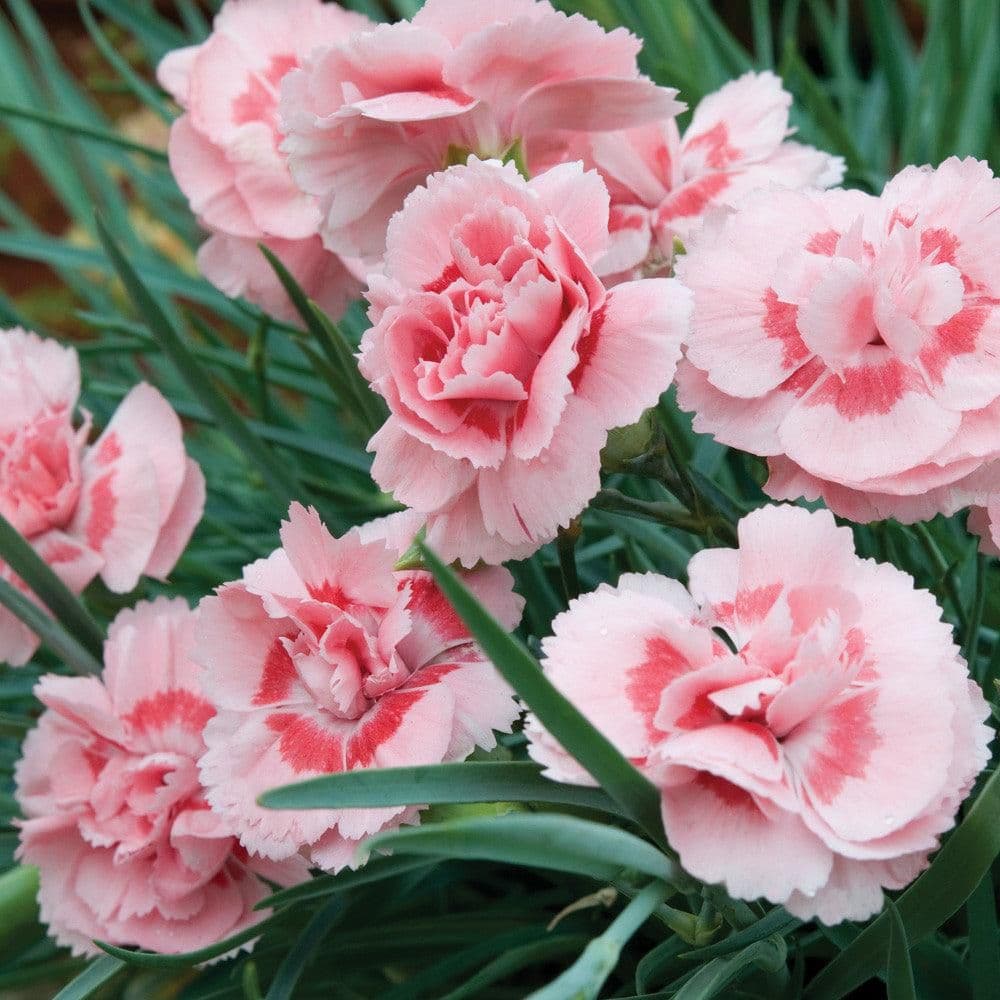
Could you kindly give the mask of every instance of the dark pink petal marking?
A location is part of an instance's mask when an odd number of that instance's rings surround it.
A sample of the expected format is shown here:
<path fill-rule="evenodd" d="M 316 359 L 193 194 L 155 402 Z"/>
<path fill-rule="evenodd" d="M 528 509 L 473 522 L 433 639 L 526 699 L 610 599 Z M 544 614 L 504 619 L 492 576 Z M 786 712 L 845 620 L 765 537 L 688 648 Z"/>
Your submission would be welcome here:
<path fill-rule="evenodd" d="M 433 293 L 442 293 L 460 277 L 460 271 L 458 266 L 455 262 L 451 262 L 444 269 L 438 278 L 424 285 L 424 290 Z"/>
<path fill-rule="evenodd" d="M 309 717 L 285 713 L 277 713 L 267 716 L 266 725 L 271 732 L 280 735 L 278 748 L 281 758 L 295 773 L 312 772 L 331 773 L 343 770 L 343 747 L 339 738 Z"/>
<path fill-rule="evenodd" d="M 663 691 L 670 682 L 693 669 L 688 660 L 669 640 L 661 636 L 648 637 L 645 646 L 646 658 L 639 664 L 628 671 L 625 690 L 628 699 L 642 719 L 648 736 L 655 737 L 659 732 L 653 722 L 659 706 Z"/>
<path fill-rule="evenodd" d="M 730 176 L 725 173 L 716 173 L 700 178 L 681 187 L 666 200 L 657 211 L 656 218 L 657 225 L 665 225 L 675 218 L 698 216 L 730 183 Z"/>
<path fill-rule="evenodd" d="M 415 574 L 399 579 L 400 590 L 409 583 L 410 593 L 407 609 L 424 620 L 439 638 L 449 642 L 468 637 L 468 630 L 450 604 L 428 574 Z"/>
<path fill-rule="evenodd" d="M 295 666 L 280 637 L 276 637 L 273 641 L 267 653 L 264 664 L 260 683 L 252 699 L 252 704 L 262 706 L 281 701 L 288 696 L 298 675 Z"/>
<path fill-rule="evenodd" d="M 117 434 L 112 432 L 105 435 L 103 439 L 98 446 L 94 457 L 97 463 L 102 466 L 108 466 L 122 455 L 122 449 Z"/>
<path fill-rule="evenodd" d="M 693 781 L 697 786 L 712 793 L 726 805 L 734 809 L 740 809 L 758 812 L 758 808 L 752 796 L 743 789 L 724 779 L 706 772 L 699 772 Z"/>
<path fill-rule="evenodd" d="M 101 476 L 95 481 L 90 490 L 90 498 L 91 510 L 86 529 L 87 545 L 99 553 L 104 543 L 115 527 L 116 519 L 115 515 L 117 502 L 112 486 L 115 473 L 111 470 Z"/>
<path fill-rule="evenodd" d="M 424 691 L 420 689 L 399 691 L 387 697 L 375 707 L 359 725 L 356 731 L 349 740 L 347 750 L 347 769 L 370 766 L 374 761 L 377 750 L 397 733 L 410 709 L 424 697 Z"/>
<path fill-rule="evenodd" d="M 701 134 L 686 142 L 687 150 L 704 147 L 707 165 L 714 169 L 720 170 L 739 159 L 741 155 L 741 151 L 730 145 L 727 126 L 723 122 L 719 122 L 706 132 Z"/>
<path fill-rule="evenodd" d="M 570 374 L 570 381 L 574 392 L 578 390 L 580 384 L 597 350 L 606 316 L 606 305 L 602 305 L 599 309 L 592 314 L 588 329 L 582 336 L 576 346 L 578 357 L 578 363 Z"/>
<path fill-rule="evenodd" d="M 761 621 L 771 609 L 783 589 L 781 582 L 748 590 L 740 591 L 736 594 L 735 612 L 737 616 L 744 625 Z"/>
<path fill-rule="evenodd" d="M 208 721 L 215 715 L 215 708 L 203 698 L 188 689 L 176 688 L 161 691 L 136 703 L 128 714 L 123 716 L 123 721 L 135 731 L 142 733 L 164 729 L 172 725 L 178 725 L 200 736 Z"/>
<path fill-rule="evenodd" d="M 907 392 L 921 388 L 912 372 L 899 359 L 891 358 L 883 363 L 845 369 L 839 378 L 828 378 L 806 402 L 806 406 L 833 405 L 841 416 L 850 421 L 866 416 L 888 414 Z"/>
<path fill-rule="evenodd" d="M 869 689 L 842 702 L 825 713 L 826 727 L 824 746 L 814 751 L 805 770 L 812 794 L 825 804 L 832 802 L 840 792 L 848 777 L 863 779 L 868 762 L 881 741 L 872 719 L 873 709 L 877 699 L 877 690 Z"/>
<path fill-rule="evenodd" d="M 836 231 L 831 229 L 820 233 L 814 234 L 810 239 L 806 245 L 806 250 L 819 255 L 830 256 L 834 255 L 841 234 Z"/>
<path fill-rule="evenodd" d="M 768 338 L 779 340 L 782 346 L 782 367 L 790 370 L 796 368 L 809 358 L 811 353 L 803 341 L 797 327 L 798 306 L 781 301 L 773 288 L 767 288 L 764 294 L 763 301 L 765 311 L 762 321 L 763 330 Z"/>

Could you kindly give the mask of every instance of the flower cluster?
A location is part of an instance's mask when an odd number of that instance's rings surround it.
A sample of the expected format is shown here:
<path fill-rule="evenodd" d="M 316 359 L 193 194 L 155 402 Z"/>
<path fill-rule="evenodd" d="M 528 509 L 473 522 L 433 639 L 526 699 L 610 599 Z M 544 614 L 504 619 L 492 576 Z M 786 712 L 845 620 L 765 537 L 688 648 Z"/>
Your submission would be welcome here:
<path fill-rule="evenodd" d="M 0 512 L 72 591 L 79 593 L 99 574 L 110 590 L 125 593 L 133 589 L 142 575 L 163 578 L 172 570 L 201 516 L 205 498 L 204 478 L 197 464 L 185 454 L 180 421 L 161 393 L 145 383 L 132 389 L 95 443 L 88 444 L 92 418 L 85 411 L 77 424 L 75 414 L 80 388 L 79 361 L 74 350 L 20 329 L 0 331 L 0 398 L 5 402 L 0 418 Z M 37 648 L 38 638 L 6 609 L 0 609 L 0 661 L 22 666 Z M 7 565 L 0 560 L 0 578 L 33 595 Z"/>
<path fill-rule="evenodd" d="M 865 919 L 925 867 L 988 758 L 987 709 L 933 597 L 898 568 L 857 557 L 851 532 L 832 518 L 917 520 L 967 507 L 984 550 L 1000 555 L 1000 179 L 974 159 L 904 170 L 877 196 L 840 188 L 843 160 L 790 139 L 790 96 L 772 73 L 748 73 L 701 100 L 682 135 L 676 94 L 639 73 L 639 39 L 536 0 L 427 0 L 411 20 L 382 26 L 321 0 L 225 0 L 208 40 L 165 57 L 158 78 L 183 111 L 170 130 L 169 162 L 208 238 L 197 259 L 208 280 L 288 321 L 295 311 L 257 244 L 273 250 L 308 296 L 336 317 L 365 289 L 370 325 L 358 344 L 358 368 L 390 413 L 368 444 L 374 481 L 407 510 L 333 536 L 315 508 L 292 503 L 276 549 L 202 600 L 197 610 L 164 598 L 121 612 L 109 629 L 102 679 L 45 675 L 35 690 L 45 709 L 17 770 L 22 859 L 41 868 L 41 912 L 60 942 L 91 952 L 91 937 L 163 951 L 190 951 L 252 926 L 269 883 L 293 884 L 314 866 L 333 872 L 362 863 L 366 838 L 420 820 L 421 805 L 274 811 L 257 804 L 268 789 L 335 772 L 460 761 L 514 729 L 521 706 L 413 551 L 422 536 L 506 630 L 518 628 L 524 604 L 503 562 L 531 556 L 573 526 L 601 488 L 601 455 L 611 431 L 648 419 L 676 378 L 680 406 L 721 443 L 768 458 L 770 498 L 823 500 L 829 511 L 767 505 L 739 521 L 739 548 L 699 550 L 688 565 L 689 583 L 634 573 L 572 601 L 543 642 L 545 674 L 660 790 L 665 833 L 689 873 L 745 899 L 763 897 L 808 920 Z M 20 330 L 0 334 L 0 512 L 75 594 L 97 577 L 117 593 L 172 570 L 204 509 L 205 479 L 185 451 L 178 416 L 155 388 L 137 385 L 93 443 L 74 351 Z M 714 531 L 700 501 L 724 517 L 715 486 L 702 496 L 674 453 L 662 483 L 691 514 L 677 525 Z M 530 714 L 528 751 L 555 781 L 592 783 L 592 778 Z M 0 660 L 20 666 L 38 647 L 34 634 L 0 610 Z M 664 456 L 647 444 L 618 468 L 642 474 Z M 675 508 L 652 492 L 631 501 L 642 514 Z M 1 562 L 0 579 L 27 587 Z"/>
<path fill-rule="evenodd" d="M 901 889 L 921 871 L 989 757 L 988 705 L 967 672 L 932 596 L 895 567 L 857 558 L 849 529 L 836 527 L 830 513 L 775 506 L 749 514 L 739 524 L 739 549 L 703 549 L 689 564 L 690 589 L 658 575 L 628 575 L 573 602 L 553 623 L 554 635 L 543 642 L 546 675 L 661 789 L 664 830 L 687 871 L 707 882 L 722 882 L 733 896 L 779 902 L 795 915 L 831 923 L 865 919 L 882 907 L 882 888 Z M 529 721 L 532 754 L 557 781 L 593 782 L 533 718 Z"/>

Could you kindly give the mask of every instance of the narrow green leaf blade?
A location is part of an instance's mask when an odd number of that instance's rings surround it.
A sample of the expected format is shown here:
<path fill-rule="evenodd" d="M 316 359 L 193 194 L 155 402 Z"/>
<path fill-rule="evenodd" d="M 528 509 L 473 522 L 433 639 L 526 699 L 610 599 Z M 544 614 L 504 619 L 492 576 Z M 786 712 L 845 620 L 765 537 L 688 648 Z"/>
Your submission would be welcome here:
<path fill-rule="evenodd" d="M 77 976 L 54 996 L 53 1000 L 86 1000 L 94 995 L 127 966 L 125 962 L 108 954 L 96 959 L 88 965 L 86 969 Z"/>
<path fill-rule="evenodd" d="M 46 606 L 67 633 L 95 659 L 100 660 L 102 654 L 104 635 L 84 606 L 26 540 L 4 517 L 0 514 L 0 556 Z"/>
<path fill-rule="evenodd" d="M 50 650 L 75 672 L 82 674 L 99 674 L 102 669 L 101 662 L 77 641 L 54 619 L 18 590 L 5 580 L 0 579 L 0 605 L 5 607 L 31 629 Z"/>
<path fill-rule="evenodd" d="M 335 897 L 318 910 L 312 917 L 280 964 L 267 991 L 266 1000 L 291 1000 L 297 984 L 307 965 L 313 958 L 316 950 L 330 931 L 346 916 L 346 901 L 340 897 Z"/>
<path fill-rule="evenodd" d="M 534 801 L 577 806 L 615 812 L 615 805 L 607 795 L 598 789 L 553 782 L 543 777 L 540 766 L 531 762 L 469 762 L 369 770 L 361 769 L 329 775 L 265 792 L 258 800 L 263 807 L 285 809 L 340 808 L 368 808 L 412 804 L 446 804 L 514 801 Z"/>
<path fill-rule="evenodd" d="M 122 251 L 102 220 L 97 218 L 97 229 L 104 248 L 135 306 L 194 395 L 212 415 L 220 427 L 255 465 L 275 496 L 286 506 L 297 497 L 298 492 L 293 474 L 251 430 L 225 397 L 216 388 Z"/>
<path fill-rule="evenodd" d="M 546 678 L 538 662 L 517 638 L 509 633 L 485 610 L 452 570 L 447 566 L 426 545 L 420 544 L 424 560 L 443 592 L 501 674 L 535 713 L 549 731 L 599 783 L 604 790 L 657 842 L 665 844 L 660 815 L 659 794 L 653 786 Z"/>
<path fill-rule="evenodd" d="M 913 972 L 910 960 L 906 931 L 898 910 L 892 902 L 888 900 L 887 909 L 889 920 L 889 937 L 886 970 L 886 979 L 888 1000 L 916 1000 Z"/>
<path fill-rule="evenodd" d="M 517 813 L 483 818 L 478 817 L 407 828 L 375 836 L 366 843 L 373 850 L 391 849 L 397 853 L 474 859 L 545 868 L 588 876 L 600 881 L 613 881 L 629 869 L 674 884 L 690 884 L 690 880 L 678 866 L 653 846 L 624 830 L 566 815 Z"/>

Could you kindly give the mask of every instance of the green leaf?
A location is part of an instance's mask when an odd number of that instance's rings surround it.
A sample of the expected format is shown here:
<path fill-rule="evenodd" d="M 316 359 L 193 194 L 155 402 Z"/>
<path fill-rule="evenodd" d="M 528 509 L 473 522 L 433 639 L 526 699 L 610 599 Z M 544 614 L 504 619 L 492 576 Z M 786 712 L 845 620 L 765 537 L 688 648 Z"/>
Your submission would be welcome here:
<path fill-rule="evenodd" d="M 104 635 L 83 605 L 27 541 L 4 517 L 0 514 L 0 559 L 10 567 L 45 605 L 67 633 L 71 636 L 99 662 L 102 655 Z"/>
<path fill-rule="evenodd" d="M 777 971 L 784 967 L 787 959 L 787 947 L 783 937 L 776 935 L 750 945 L 731 957 L 713 959 L 699 969 L 673 996 L 673 1000 L 709 1000 L 720 995 L 730 985 L 756 968 L 771 972 Z"/>
<path fill-rule="evenodd" d="M 432 861 L 388 857 L 374 859 L 358 870 L 345 870 L 335 875 L 320 875 L 294 886 L 279 890 L 254 905 L 257 911 L 292 905 L 322 897 L 330 894 L 343 892 L 425 868 L 435 867 L 436 862 Z"/>
<path fill-rule="evenodd" d="M 30 628 L 47 647 L 71 669 L 80 674 L 100 674 L 103 664 L 71 636 L 62 626 L 35 603 L 5 580 L 0 579 L 0 603 Z"/>
<path fill-rule="evenodd" d="M 126 967 L 126 962 L 108 955 L 96 959 L 87 966 L 85 970 L 77 976 L 54 996 L 53 1000 L 86 1000 L 94 995 Z"/>
<path fill-rule="evenodd" d="M 417 827 L 408 827 L 373 837 L 365 844 L 374 851 L 390 849 L 397 853 L 452 858 L 476 859 L 557 870 L 591 877 L 599 881 L 614 881 L 629 869 L 674 884 L 690 885 L 691 881 L 677 865 L 654 847 L 632 834 L 618 828 L 565 815 L 512 813 L 500 816 L 456 820 Z"/>
<path fill-rule="evenodd" d="M 258 923 L 208 947 L 191 952 L 176 954 L 163 954 L 155 952 L 122 948 L 100 940 L 95 940 L 95 944 L 109 955 L 131 965 L 150 968 L 188 968 L 214 959 L 258 938 L 277 922 L 276 915 L 262 920 Z"/>
<path fill-rule="evenodd" d="M 1000 979 L 1000 936 L 998 926 L 995 891 L 992 872 L 988 871 L 967 901 L 966 910 L 969 934 L 969 950 L 968 961 L 975 1000 L 991 1000 L 995 995 Z"/>
<path fill-rule="evenodd" d="M 540 766 L 531 762 L 464 762 L 437 765 L 389 768 L 370 770 L 362 769 L 332 774 L 265 792 L 258 799 L 259 804 L 268 808 L 288 809 L 381 807 L 391 805 L 527 801 L 569 805 L 615 813 L 615 804 L 599 789 L 554 782 L 543 777 Z"/>
<path fill-rule="evenodd" d="M 426 545 L 421 545 L 425 562 L 443 592 L 501 674 L 532 710 L 550 733 L 599 783 L 612 799 L 656 841 L 665 845 L 660 816 L 659 792 L 546 678 L 538 662 L 517 638 L 509 633 L 485 610 L 452 570 L 441 561 Z"/>
<path fill-rule="evenodd" d="M 291 1000 L 296 986 L 307 965 L 327 935 L 346 916 L 346 903 L 341 897 L 335 897 L 316 912 L 296 939 L 294 944 L 277 969 L 266 994 L 266 1000 Z"/>
<path fill-rule="evenodd" d="M 25 928 L 36 924 L 38 920 L 38 905 L 36 900 L 39 883 L 38 869 L 30 865 L 17 865 L 0 876 L 0 954 L 6 953 L 8 949 L 19 940 Z"/>
<path fill-rule="evenodd" d="M 662 883 L 653 881 L 634 897 L 603 934 L 591 941 L 577 961 L 556 979 L 541 989 L 530 994 L 529 1000 L 596 1000 L 605 981 L 618 963 L 622 949 L 645 921 L 671 893 L 670 888 Z"/>
<path fill-rule="evenodd" d="M 987 872 L 1000 851 L 1000 772 L 994 772 L 969 810 L 965 818 L 938 853 L 930 867 L 895 901 L 909 944 L 914 945 L 938 928 L 962 906 Z M 870 924 L 808 984 L 805 996 L 811 1000 L 839 1000 L 881 970 L 888 947 L 891 917 L 885 912 Z"/>
<path fill-rule="evenodd" d="M 144 80 L 128 63 L 109 40 L 97 22 L 92 12 L 90 0 L 78 0 L 78 9 L 82 20 L 94 44 L 122 80 L 141 102 L 153 110 L 168 124 L 173 121 L 174 116 L 160 95 L 159 91 Z"/>
<path fill-rule="evenodd" d="M 130 152 L 135 152 L 163 162 L 168 161 L 166 152 L 129 139 L 124 135 L 90 126 L 71 119 L 44 112 L 18 106 L 0 101 L 0 114 L 44 125 L 56 131 L 91 139 L 95 141 L 119 147 Z"/>
<path fill-rule="evenodd" d="M 910 961 L 906 930 L 896 906 L 889 900 L 885 906 L 889 917 L 889 938 L 886 965 L 886 979 L 888 1000 L 916 1000 L 912 966 Z"/>
<path fill-rule="evenodd" d="M 360 373 L 350 345 L 340 330 L 313 301 L 309 299 L 294 278 L 272 251 L 262 243 L 259 247 L 281 283 L 294 306 L 325 355 L 334 377 L 332 387 L 339 398 L 361 417 L 369 434 L 374 433 L 385 421 L 387 414 L 384 403 L 372 391 Z"/>
<path fill-rule="evenodd" d="M 251 430 L 229 402 L 214 385 L 124 254 L 99 217 L 96 226 L 106 252 L 136 308 L 192 392 L 222 429 L 253 463 L 275 496 L 285 506 L 299 496 L 293 472 L 275 456 Z"/>

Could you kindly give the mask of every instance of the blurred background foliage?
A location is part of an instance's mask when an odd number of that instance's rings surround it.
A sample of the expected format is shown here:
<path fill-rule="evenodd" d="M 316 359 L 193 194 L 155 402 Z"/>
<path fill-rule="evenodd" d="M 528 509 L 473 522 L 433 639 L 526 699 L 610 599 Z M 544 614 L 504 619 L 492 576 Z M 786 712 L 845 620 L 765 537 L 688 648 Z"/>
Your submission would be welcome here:
<path fill-rule="evenodd" d="M 84 403 L 100 428 L 132 384 L 145 378 L 161 388 L 187 423 L 189 448 L 207 473 L 207 514 L 168 588 L 193 602 L 275 546 L 278 523 L 291 497 L 314 503 L 334 532 L 396 508 L 367 476 L 368 401 L 342 357 L 366 327 L 360 304 L 336 328 L 276 323 L 248 304 L 228 300 L 197 276 L 193 254 L 202 237 L 168 170 L 164 150 L 173 109 L 155 85 L 152 70 L 165 52 L 205 37 L 213 5 L 189 0 L 153 4 L 150 0 L 3 0 L 0 29 L 0 325 L 21 325 L 73 342 L 84 366 Z M 0 997 L 47 997 L 81 973 L 59 996 L 147 998 L 430 997 L 521 997 L 552 979 L 608 927 L 615 891 L 592 897 L 602 880 L 552 869 L 541 854 L 529 869 L 482 861 L 439 861 L 401 856 L 352 875 L 321 879 L 284 898 L 253 953 L 194 972 L 195 957 L 127 966 L 110 956 L 90 966 L 48 942 L 30 909 L 0 925 Z M 1000 4 L 995 0 L 747 0 L 556 0 L 609 26 L 625 25 L 645 39 L 642 68 L 659 82 L 679 88 L 688 105 L 747 69 L 774 68 L 795 97 L 793 120 L 803 140 L 845 156 L 849 185 L 876 191 L 900 166 L 971 154 L 1000 167 Z M 825 929 L 695 892 L 688 900 L 700 943 L 656 924 L 639 929 L 604 986 L 608 997 L 790 997 L 857 937 L 857 927 Z M 855 529 L 860 552 L 905 567 L 938 595 L 965 644 L 973 671 L 993 703 L 1000 666 L 1000 583 L 996 561 L 979 558 L 959 516 L 916 531 L 889 522 Z M 887 977 L 895 996 L 986 1000 L 1000 989 L 994 881 L 989 873 L 959 912 L 902 910 L 896 942 L 910 934 L 913 993 L 881 952 L 869 970 Z M 657 515 L 668 492 L 652 480 L 612 472 L 605 483 L 650 504 L 645 519 L 590 507 L 574 554 L 582 591 L 629 570 L 654 570 L 683 579 L 687 559 L 706 541 Z M 659 426 L 701 492 L 731 518 L 763 502 L 761 463 L 694 434 L 668 393 L 658 410 Z M 40 709 L 29 693 L 40 672 L 65 669 L 43 651 L 27 669 L 0 668 L 0 871 L 10 868 L 16 840 L 11 775 L 21 739 Z M 520 634 L 533 650 L 567 600 L 559 553 L 551 546 L 513 568 L 529 606 Z M 123 606 L 167 588 L 148 581 L 123 598 L 92 585 L 86 603 L 103 624 Z M 355 0 L 347 4 L 383 21 L 411 15 L 420 0 Z M 531 808 L 510 806 L 434 806 L 439 820 Z M 22 872 L 0 876 L 0 910 L 17 894 Z M 576 899 L 587 902 L 546 933 L 551 920 Z M 524 756 L 517 734 L 500 756 Z M 835 982 L 811 996 L 844 996 Z M 851 994 L 883 996 L 880 982 Z"/>

